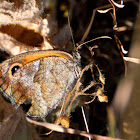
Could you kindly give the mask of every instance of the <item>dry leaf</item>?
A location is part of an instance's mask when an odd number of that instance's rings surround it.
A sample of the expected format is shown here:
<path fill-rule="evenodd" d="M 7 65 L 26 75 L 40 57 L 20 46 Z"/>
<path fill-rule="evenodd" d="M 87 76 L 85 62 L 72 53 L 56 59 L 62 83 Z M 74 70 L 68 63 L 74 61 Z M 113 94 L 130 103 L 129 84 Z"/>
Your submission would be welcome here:
<path fill-rule="evenodd" d="M 58 32 L 56 23 L 55 23 L 49 15 L 46 15 L 46 18 L 43 19 L 40 15 L 41 10 L 41 6 L 42 1 L 29 0 L 17 1 L 8 1 L 4 0 L 0 5 L 0 49 L 6 51 L 11 56 L 19 54 L 24 52 L 38 50 L 45 50 L 52 49 L 55 47 L 59 48 L 60 47 L 64 47 L 68 44 L 70 49 L 71 47 L 72 49 L 70 42 L 71 37 L 70 34 L 68 27 L 66 26 L 61 30 L 63 31 Z"/>
<path fill-rule="evenodd" d="M 36 133 L 33 127 L 26 121 L 25 116 L 23 112 L 20 108 L 16 109 L 14 106 L 7 102 L 0 96 L 0 127 L 0 139 L 5 140 L 11 139 L 14 140 L 20 139 L 21 140 L 39 140 L 39 138 Z"/>

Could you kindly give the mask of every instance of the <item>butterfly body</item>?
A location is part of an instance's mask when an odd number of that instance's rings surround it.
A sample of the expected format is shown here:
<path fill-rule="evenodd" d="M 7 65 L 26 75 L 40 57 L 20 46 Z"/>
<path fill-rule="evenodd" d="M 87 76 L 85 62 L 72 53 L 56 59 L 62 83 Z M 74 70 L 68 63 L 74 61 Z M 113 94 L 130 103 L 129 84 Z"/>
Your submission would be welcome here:
<path fill-rule="evenodd" d="M 73 88 L 76 81 L 81 71 L 81 70 L 77 63 L 76 63 L 71 55 L 65 52 L 61 51 L 33 51 L 35 52 L 30 52 L 21 54 L 13 57 L 13 58 L 7 60 L 0 64 L 0 87 L 4 96 L 9 99 L 14 105 L 19 106 L 27 101 L 31 101 L 31 106 L 27 113 L 28 115 L 38 117 L 43 117 L 50 113 L 50 112 L 63 102 L 64 99 Z"/>

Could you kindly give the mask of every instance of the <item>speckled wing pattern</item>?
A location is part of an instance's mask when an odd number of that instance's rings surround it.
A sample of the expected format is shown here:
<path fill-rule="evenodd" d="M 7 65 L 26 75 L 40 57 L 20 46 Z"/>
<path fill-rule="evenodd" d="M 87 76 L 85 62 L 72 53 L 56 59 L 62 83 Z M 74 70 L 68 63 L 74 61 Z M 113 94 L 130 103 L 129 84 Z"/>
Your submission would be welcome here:
<path fill-rule="evenodd" d="M 19 63 L 23 64 L 22 59 L 16 60 L 17 59 L 12 59 L 5 62 L 0 65 L 0 82 L 1 88 L 6 96 L 11 100 L 12 104 L 14 104 L 18 106 L 22 104 L 27 100 L 31 99 L 31 106 L 27 114 L 31 116 L 42 117 L 46 116 L 47 114 L 57 107 L 61 103 L 64 98 L 65 95 L 73 89 L 74 85 L 74 84 L 80 73 L 80 69 L 78 65 L 73 61 L 72 60 L 57 56 L 51 56 L 47 57 L 43 57 L 27 63 L 22 66 L 15 72 L 13 76 L 9 76 L 8 74 L 9 74 L 8 68 L 14 63 Z M 18 59 L 21 56 L 19 55 Z"/>

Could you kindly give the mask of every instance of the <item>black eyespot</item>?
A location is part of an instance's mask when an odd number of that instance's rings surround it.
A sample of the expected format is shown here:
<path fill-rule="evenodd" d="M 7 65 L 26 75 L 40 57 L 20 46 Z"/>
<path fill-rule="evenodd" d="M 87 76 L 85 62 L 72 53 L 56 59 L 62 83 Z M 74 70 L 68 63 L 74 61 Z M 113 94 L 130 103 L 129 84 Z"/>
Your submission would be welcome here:
<path fill-rule="evenodd" d="M 15 65 L 11 70 L 13 76 L 13 74 L 21 67 L 19 65 Z"/>

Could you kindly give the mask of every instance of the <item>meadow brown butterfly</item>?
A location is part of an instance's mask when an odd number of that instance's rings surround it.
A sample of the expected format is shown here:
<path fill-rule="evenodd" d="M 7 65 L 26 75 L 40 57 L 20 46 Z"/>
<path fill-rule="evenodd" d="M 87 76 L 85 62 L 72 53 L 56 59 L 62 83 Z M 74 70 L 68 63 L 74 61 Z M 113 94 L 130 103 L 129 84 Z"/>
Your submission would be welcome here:
<path fill-rule="evenodd" d="M 28 111 L 27 115 L 35 117 L 44 117 L 49 114 L 52 110 L 58 107 L 62 102 L 67 95 L 73 88 L 75 83 L 79 76 L 81 71 L 80 67 L 73 57 L 69 54 L 65 52 L 61 51 L 53 50 L 45 50 L 41 51 L 34 51 L 21 54 L 20 54 L 9 59 L 0 64 L 0 89 L 4 96 L 10 100 L 12 104 L 18 107 L 19 106 L 25 103 L 30 102 L 31 106 Z"/>

